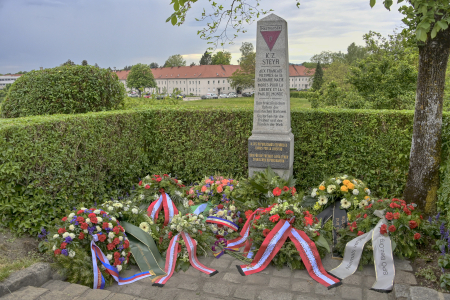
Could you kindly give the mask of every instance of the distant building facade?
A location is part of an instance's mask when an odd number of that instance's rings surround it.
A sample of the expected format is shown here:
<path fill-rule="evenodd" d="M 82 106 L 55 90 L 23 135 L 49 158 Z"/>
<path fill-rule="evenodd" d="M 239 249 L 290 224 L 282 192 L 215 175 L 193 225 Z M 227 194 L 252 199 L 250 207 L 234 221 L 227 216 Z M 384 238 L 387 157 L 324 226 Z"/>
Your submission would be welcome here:
<path fill-rule="evenodd" d="M 151 69 L 156 82 L 157 88 L 146 89 L 147 92 L 156 93 L 171 93 L 177 89 L 185 94 L 202 95 L 209 93 L 213 93 L 217 94 L 233 92 L 250 92 L 255 90 L 252 88 L 238 91 L 232 88 L 230 84 L 229 79 L 234 72 L 241 67 L 238 65 L 202 65 L 198 66 L 187 66 L 179 67 L 159 68 Z M 290 65 L 289 69 L 290 75 L 289 82 L 290 88 L 301 89 L 307 89 L 311 87 L 310 78 L 314 75 L 314 70 L 304 68 L 304 66 Z M 126 85 L 126 79 L 130 71 L 115 71 L 120 80 L 125 86 L 129 90 Z"/>
<path fill-rule="evenodd" d="M 11 75 L 0 75 L 0 89 L 4 89 L 7 84 L 11 84 L 15 82 L 15 80 L 19 78 L 23 74 L 15 74 Z"/>

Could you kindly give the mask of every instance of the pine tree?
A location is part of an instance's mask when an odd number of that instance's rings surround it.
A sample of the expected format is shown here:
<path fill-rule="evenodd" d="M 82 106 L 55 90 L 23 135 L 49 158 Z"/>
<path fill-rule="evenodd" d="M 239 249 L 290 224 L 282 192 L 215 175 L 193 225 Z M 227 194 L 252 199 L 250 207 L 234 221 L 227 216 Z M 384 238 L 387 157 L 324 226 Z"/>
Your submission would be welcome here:
<path fill-rule="evenodd" d="M 202 56 L 200 60 L 199 65 L 211 65 L 212 61 L 212 59 L 211 54 L 206 51 L 205 52 Z"/>
<path fill-rule="evenodd" d="M 323 79 L 323 70 L 320 64 L 320 60 L 317 65 L 313 79 L 312 89 L 317 91 L 320 90 L 324 80 Z"/>

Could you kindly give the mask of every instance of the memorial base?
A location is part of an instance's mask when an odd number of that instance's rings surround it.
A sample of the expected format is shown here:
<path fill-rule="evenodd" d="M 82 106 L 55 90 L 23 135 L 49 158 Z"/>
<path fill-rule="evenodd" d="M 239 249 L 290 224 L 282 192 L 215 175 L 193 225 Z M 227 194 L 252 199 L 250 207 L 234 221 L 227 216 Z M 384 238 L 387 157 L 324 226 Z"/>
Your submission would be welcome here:
<path fill-rule="evenodd" d="M 266 168 L 270 166 L 274 172 L 278 174 L 282 178 L 287 180 L 293 173 L 294 141 L 294 137 L 292 133 L 286 134 L 252 134 L 248 141 L 249 145 L 248 155 L 249 177 L 251 177 L 258 172 L 263 172 Z"/>

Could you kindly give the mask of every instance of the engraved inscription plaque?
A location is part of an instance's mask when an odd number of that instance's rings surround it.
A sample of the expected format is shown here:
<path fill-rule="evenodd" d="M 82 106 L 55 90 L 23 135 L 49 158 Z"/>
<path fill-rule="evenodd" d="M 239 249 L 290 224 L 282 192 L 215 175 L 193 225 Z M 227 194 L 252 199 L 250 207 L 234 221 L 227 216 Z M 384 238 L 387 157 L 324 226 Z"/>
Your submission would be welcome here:
<path fill-rule="evenodd" d="M 280 141 L 253 140 L 248 142 L 248 163 L 249 167 L 260 167 L 264 168 L 268 166 L 274 169 L 285 169 L 289 168 L 289 158 L 290 142 Z"/>

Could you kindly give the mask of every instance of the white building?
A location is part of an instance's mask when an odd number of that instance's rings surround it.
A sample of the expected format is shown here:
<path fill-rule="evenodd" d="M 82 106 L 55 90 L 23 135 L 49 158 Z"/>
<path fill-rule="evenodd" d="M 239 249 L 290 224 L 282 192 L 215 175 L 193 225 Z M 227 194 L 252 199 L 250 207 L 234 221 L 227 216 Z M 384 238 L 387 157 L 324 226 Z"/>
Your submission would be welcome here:
<path fill-rule="evenodd" d="M 231 87 L 228 78 L 241 67 L 237 65 L 203 65 L 199 66 L 190 66 L 163 68 L 159 68 L 151 69 L 158 88 L 146 89 L 146 91 L 161 93 L 171 93 L 176 89 L 186 94 L 201 95 L 208 93 L 213 93 L 217 94 L 233 92 L 247 92 L 254 91 L 254 89 L 245 89 L 241 91 L 236 91 Z M 310 78 L 314 75 L 314 70 L 309 70 L 302 66 L 290 65 L 290 88 L 301 89 L 308 89 L 311 85 Z M 115 71 L 121 81 L 126 86 L 126 81 L 129 71 Z"/>
<path fill-rule="evenodd" d="M 11 75 L 0 75 L 0 89 L 4 89 L 7 84 L 11 84 L 15 82 L 15 80 L 19 78 L 22 74 L 15 74 Z"/>

